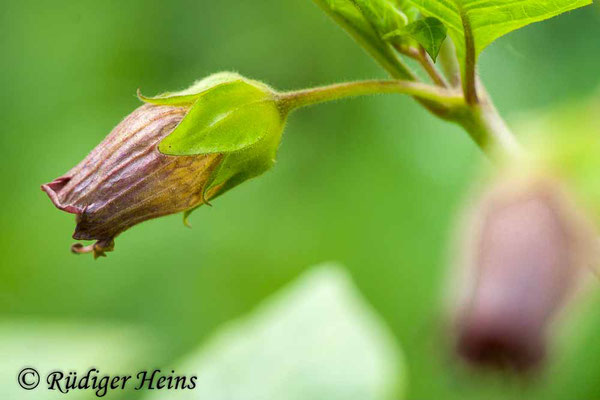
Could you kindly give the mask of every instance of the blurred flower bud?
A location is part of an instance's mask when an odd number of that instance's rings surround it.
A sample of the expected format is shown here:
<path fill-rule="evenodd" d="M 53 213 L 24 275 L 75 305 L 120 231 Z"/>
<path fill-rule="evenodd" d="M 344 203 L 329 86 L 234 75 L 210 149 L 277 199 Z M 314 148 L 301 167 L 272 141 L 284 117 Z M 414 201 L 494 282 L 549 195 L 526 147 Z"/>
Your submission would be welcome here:
<path fill-rule="evenodd" d="M 188 89 L 151 98 L 139 96 L 146 103 L 124 119 L 83 161 L 64 175 L 41 187 L 59 209 L 76 214 L 77 225 L 73 237 L 80 240 L 98 240 L 91 246 L 73 245 L 72 250 L 77 253 L 93 252 L 96 257 L 112 250 L 116 236 L 130 227 L 146 220 L 183 211 L 185 221 L 192 210 L 246 180 L 262 173 L 273 165 L 280 140 L 285 118 L 278 108 L 273 91 L 261 83 L 245 79 L 235 73 L 219 73 L 198 82 Z"/>
<path fill-rule="evenodd" d="M 539 178 L 521 181 L 513 178 L 494 187 L 480 202 L 479 209 L 474 216 L 475 227 L 471 227 L 472 238 L 467 250 L 468 268 L 465 272 L 469 283 L 461 295 L 457 321 L 457 351 L 465 360 L 474 365 L 484 365 L 526 371 L 540 364 L 546 354 L 546 342 L 551 321 L 565 303 L 577 280 L 580 267 L 588 262 L 594 236 L 575 206 L 556 182 Z"/>

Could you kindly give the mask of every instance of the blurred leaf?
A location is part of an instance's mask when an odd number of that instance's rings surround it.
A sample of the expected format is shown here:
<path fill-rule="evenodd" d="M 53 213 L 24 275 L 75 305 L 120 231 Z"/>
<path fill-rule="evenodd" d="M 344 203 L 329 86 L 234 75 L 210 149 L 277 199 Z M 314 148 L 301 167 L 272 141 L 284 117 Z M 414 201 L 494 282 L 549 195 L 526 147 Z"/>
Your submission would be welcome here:
<path fill-rule="evenodd" d="M 526 122 L 522 122 L 522 131 L 528 133 L 527 142 L 529 149 L 530 159 L 526 160 L 536 168 L 553 174 L 560 178 L 577 194 L 577 198 L 585 205 L 595 219 L 595 223 L 600 223 L 600 183 L 597 177 L 600 166 L 600 102 L 597 98 L 563 106 L 557 109 L 538 115 L 530 116 Z"/>
<path fill-rule="evenodd" d="M 392 337 L 379 319 L 362 299 L 343 270 L 332 266 L 323 266 L 310 272 L 269 300 L 244 320 L 234 322 L 219 332 L 204 346 L 175 369 L 181 373 L 198 375 L 197 387 L 192 391 L 175 391 L 151 394 L 148 399 L 196 399 L 225 400 L 235 399 L 256 400 L 270 399 L 285 400 L 370 400 L 397 399 L 403 375 L 399 362 L 399 352 Z"/>
<path fill-rule="evenodd" d="M 494 0 L 485 1 L 477 0 L 411 0 L 425 15 L 435 17 L 445 24 L 451 37 L 455 43 L 460 62 L 464 65 L 465 49 L 465 39 L 464 22 L 468 23 L 473 33 L 476 59 L 482 50 L 496 39 L 512 31 L 532 23 L 544 20 L 576 8 L 591 4 L 592 0 L 522 0 L 516 1 Z"/>
<path fill-rule="evenodd" d="M 241 150 L 255 144 L 263 138 L 270 135 L 278 135 L 283 128 L 283 118 L 272 98 L 272 92 L 243 81 L 238 80 L 221 84 L 201 93 L 192 106 L 190 110 L 174 131 L 159 143 L 159 150 L 165 154 L 174 155 L 188 155 L 231 152 Z"/>
<path fill-rule="evenodd" d="M 37 400 L 65 398 L 76 399 L 97 399 L 94 390 L 77 390 L 69 392 L 68 396 L 48 389 L 45 379 L 50 372 L 58 370 L 66 374 L 73 371 L 83 376 L 91 367 L 98 369 L 101 375 L 132 374 L 138 369 L 145 367 L 145 362 L 149 357 L 156 359 L 155 341 L 142 331 L 130 327 L 99 323 L 75 323 L 14 320 L 5 320 L 0 325 L 0 352 L 2 359 L 0 366 L 0 399 L 33 399 Z M 17 382 L 17 375 L 25 367 L 35 368 L 39 373 L 41 380 L 37 388 L 29 391 L 22 389 Z M 125 391 L 111 391 L 107 398 L 123 398 Z"/>

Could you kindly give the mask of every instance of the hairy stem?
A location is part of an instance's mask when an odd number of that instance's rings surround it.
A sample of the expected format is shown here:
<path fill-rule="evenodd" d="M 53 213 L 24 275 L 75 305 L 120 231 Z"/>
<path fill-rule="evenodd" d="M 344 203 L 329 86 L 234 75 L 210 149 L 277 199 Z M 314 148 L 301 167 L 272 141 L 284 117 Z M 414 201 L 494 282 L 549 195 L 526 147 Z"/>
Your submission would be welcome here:
<path fill-rule="evenodd" d="M 443 87 L 448 87 L 448 84 L 443 76 L 439 72 L 435 66 L 432 60 L 423 47 L 420 47 L 419 52 L 419 61 L 427 73 L 436 85 Z"/>
<path fill-rule="evenodd" d="M 448 90 L 417 82 L 394 80 L 368 80 L 343 83 L 283 93 L 278 96 L 278 100 L 281 108 L 288 111 L 298 108 L 320 103 L 358 96 L 388 93 L 406 94 L 417 98 L 435 103 L 442 107 L 448 108 L 461 106 L 464 102 L 462 96 Z"/>
<path fill-rule="evenodd" d="M 477 145 L 490 157 L 496 156 L 511 157 L 518 155 L 521 151 L 519 144 L 487 96 L 483 96 L 481 102 L 473 105 L 466 104 L 462 95 L 450 90 L 417 82 L 393 80 L 368 80 L 343 83 L 277 94 L 277 101 L 282 112 L 287 113 L 295 109 L 321 103 L 359 96 L 389 93 L 409 95 L 445 110 L 447 114 L 445 118 L 460 125 L 466 130 Z"/>
<path fill-rule="evenodd" d="M 473 34 L 468 16 L 461 9 L 461 17 L 463 26 L 465 43 L 465 74 L 463 86 L 464 86 L 464 94 L 467 103 L 473 105 L 477 103 L 478 99 L 476 87 L 475 60 L 475 46 Z"/>
<path fill-rule="evenodd" d="M 417 49 L 413 47 L 404 47 L 400 45 L 394 45 L 394 47 L 399 53 L 411 58 L 418 62 L 422 66 L 424 70 L 435 84 L 442 87 L 448 87 L 447 83 L 443 76 L 439 73 L 432 61 L 424 49 L 421 47 Z"/>

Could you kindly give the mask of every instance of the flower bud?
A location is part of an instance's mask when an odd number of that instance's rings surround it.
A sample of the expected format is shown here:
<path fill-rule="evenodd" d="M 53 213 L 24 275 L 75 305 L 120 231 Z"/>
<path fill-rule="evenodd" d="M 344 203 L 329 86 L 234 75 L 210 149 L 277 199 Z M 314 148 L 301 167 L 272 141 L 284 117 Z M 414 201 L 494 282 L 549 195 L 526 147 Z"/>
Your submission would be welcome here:
<path fill-rule="evenodd" d="M 459 309 L 457 324 L 458 329 L 457 348 L 459 355 L 471 364 L 492 366 L 524 371 L 536 366 L 544 359 L 550 323 L 566 302 L 569 294 L 573 290 L 581 266 L 587 262 L 594 236 L 578 213 L 576 207 L 560 189 L 556 182 L 540 179 L 520 183 L 513 179 L 496 186 L 482 201 L 473 221 L 477 227 L 471 230 L 474 235 L 467 251 L 471 264 L 466 273 L 471 284 L 462 295 L 463 299 Z"/>
<path fill-rule="evenodd" d="M 93 252 L 96 258 L 113 249 L 115 237 L 130 227 L 146 220 L 184 211 L 184 222 L 191 211 L 249 178 L 259 175 L 272 166 L 281 137 L 285 116 L 280 113 L 271 90 L 264 85 L 230 73 L 221 73 L 202 80 L 182 92 L 164 94 L 153 98 L 140 97 L 146 103 L 127 117 L 80 163 L 64 175 L 42 187 L 57 208 L 76 215 L 77 224 L 73 238 L 81 240 L 97 240 L 92 246 L 73 245 L 72 250 L 77 253 Z"/>

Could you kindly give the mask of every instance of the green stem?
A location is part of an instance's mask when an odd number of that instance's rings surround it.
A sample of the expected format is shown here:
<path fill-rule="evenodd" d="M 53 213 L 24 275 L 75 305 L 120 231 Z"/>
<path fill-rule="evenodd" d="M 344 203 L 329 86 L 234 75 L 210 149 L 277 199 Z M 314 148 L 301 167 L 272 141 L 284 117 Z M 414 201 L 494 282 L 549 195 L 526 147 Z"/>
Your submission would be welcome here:
<path fill-rule="evenodd" d="M 418 82 L 394 80 L 368 80 L 362 81 L 349 82 L 277 94 L 276 99 L 283 113 L 287 113 L 295 109 L 321 103 L 357 96 L 391 93 L 409 95 L 445 110 L 445 119 L 459 124 L 466 130 L 477 145 L 490 157 L 500 155 L 507 157 L 513 157 L 521 152 L 520 147 L 510 130 L 484 92 L 480 102 L 473 105 L 466 104 L 462 95 L 450 90 Z"/>
<path fill-rule="evenodd" d="M 418 49 L 413 47 L 407 47 L 400 45 L 394 45 L 394 47 L 399 53 L 411 58 L 418 62 L 423 68 L 428 75 L 435 84 L 442 87 L 449 87 L 443 76 L 440 75 L 436 68 L 434 64 L 422 46 Z"/>
<path fill-rule="evenodd" d="M 462 96 L 445 89 L 418 82 L 394 80 L 367 80 L 363 81 L 350 82 L 284 93 L 278 94 L 278 100 L 281 108 L 288 111 L 298 108 L 320 103 L 358 96 L 388 93 L 405 94 L 424 100 L 432 102 L 446 108 L 458 107 L 464 104 Z"/>
<path fill-rule="evenodd" d="M 475 143 L 490 157 L 500 156 L 504 158 L 511 158 L 520 155 L 522 151 L 521 147 L 508 127 L 491 102 L 486 101 L 479 104 L 466 106 L 465 112 L 455 118 L 455 122 L 461 125 L 469 134 Z"/>
<path fill-rule="evenodd" d="M 473 33 L 468 16 L 461 8 L 460 13 L 463 25 L 465 44 L 465 65 L 464 89 L 464 95 L 467 103 L 474 106 L 479 100 L 477 94 L 476 84 L 475 61 L 475 47 Z"/>
<path fill-rule="evenodd" d="M 439 72 L 434 65 L 433 61 L 422 46 L 419 49 L 419 58 L 418 60 L 432 80 L 436 85 L 443 87 L 447 87 L 449 86 L 445 79 Z"/>

